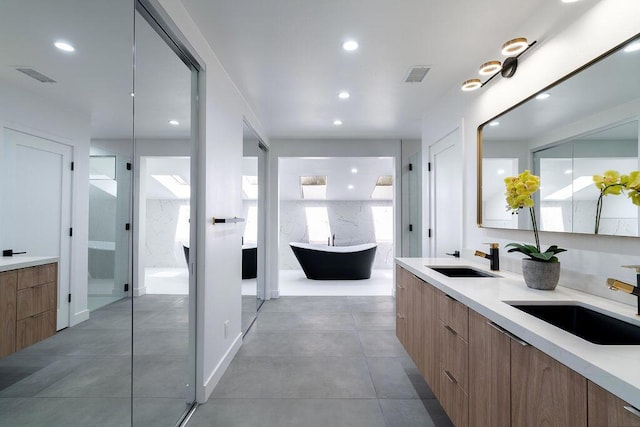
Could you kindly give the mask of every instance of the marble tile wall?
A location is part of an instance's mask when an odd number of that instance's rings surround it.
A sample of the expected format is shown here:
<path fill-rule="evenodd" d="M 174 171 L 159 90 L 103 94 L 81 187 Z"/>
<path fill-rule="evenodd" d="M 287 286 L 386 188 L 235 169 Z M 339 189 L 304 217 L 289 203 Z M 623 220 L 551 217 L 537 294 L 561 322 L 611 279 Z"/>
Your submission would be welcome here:
<path fill-rule="evenodd" d="M 392 209 L 393 205 L 392 201 L 323 201 L 319 202 L 305 201 L 280 201 L 280 226 L 279 269 L 300 269 L 300 266 L 289 246 L 289 242 L 309 242 L 309 235 L 304 207 L 311 207 L 326 206 L 330 223 L 331 233 L 336 235 L 335 246 L 345 246 L 376 242 L 376 235 L 372 207 L 384 207 Z M 377 249 L 373 269 L 391 269 L 393 265 L 393 241 L 377 241 Z M 393 230 L 393 222 L 391 218 L 389 226 Z"/>
<path fill-rule="evenodd" d="M 145 267 L 156 267 L 177 268 L 186 266 L 182 245 L 188 245 L 188 233 L 184 236 L 184 229 L 189 230 L 188 218 L 180 218 L 180 209 L 184 206 L 189 207 L 189 200 L 168 200 L 148 199 L 146 206 L 146 226 L 145 259 Z"/>

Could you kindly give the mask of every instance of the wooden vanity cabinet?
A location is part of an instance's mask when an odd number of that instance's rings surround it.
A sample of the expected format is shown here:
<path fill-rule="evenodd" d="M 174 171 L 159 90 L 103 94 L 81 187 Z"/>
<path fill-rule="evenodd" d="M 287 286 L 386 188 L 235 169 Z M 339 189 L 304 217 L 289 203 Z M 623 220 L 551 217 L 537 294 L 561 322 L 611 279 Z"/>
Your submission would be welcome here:
<path fill-rule="evenodd" d="M 407 306 L 406 290 L 407 286 L 407 280 L 410 273 L 404 269 L 396 265 L 396 285 L 395 289 L 396 307 L 396 336 L 406 350 L 408 347 L 406 330 L 407 330 L 406 314 Z"/>
<path fill-rule="evenodd" d="M 588 380 L 588 425 L 600 427 L 640 427 L 640 411 L 616 396 Z"/>
<path fill-rule="evenodd" d="M 510 391 L 511 383 L 511 338 L 491 323 L 488 319 L 472 310 L 469 310 L 469 427 L 482 427 L 491 426 L 496 427 L 511 426 L 511 395 Z"/>
<path fill-rule="evenodd" d="M 56 333 L 57 307 L 57 262 L 43 265 L 12 270 L 0 274 L 0 335 L 1 340 L 0 349 L 0 356 L 5 356 L 42 340 Z"/>
<path fill-rule="evenodd" d="M 17 271 L 0 272 L 0 358 L 15 352 L 16 323 Z"/>
<path fill-rule="evenodd" d="M 511 426 L 532 426 L 583 427 L 587 425 L 587 381 L 584 377 L 532 346 L 521 344 L 512 340 L 511 345 Z"/>
<path fill-rule="evenodd" d="M 464 304 L 439 291 L 438 300 L 438 317 L 440 329 L 438 333 L 440 353 L 440 380 L 438 397 L 443 408 L 455 425 L 464 427 L 468 425 L 468 383 L 469 353 L 468 342 L 469 310 Z"/>

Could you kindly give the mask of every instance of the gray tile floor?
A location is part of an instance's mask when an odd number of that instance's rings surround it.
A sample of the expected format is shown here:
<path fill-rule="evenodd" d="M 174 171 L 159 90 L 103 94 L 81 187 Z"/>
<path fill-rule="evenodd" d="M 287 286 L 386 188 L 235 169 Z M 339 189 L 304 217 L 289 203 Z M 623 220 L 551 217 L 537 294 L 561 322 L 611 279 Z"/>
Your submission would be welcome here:
<path fill-rule="evenodd" d="M 418 426 L 451 426 L 451 423 L 395 336 L 395 300 L 391 297 L 284 297 L 265 302 L 256 322 L 246 336 L 242 347 L 206 404 L 200 406 L 189 422 L 188 427 L 205 426 L 235 427 L 252 426 L 268 427 L 387 426 L 409 427 Z"/>
<path fill-rule="evenodd" d="M 186 296 L 146 295 L 134 299 L 133 334 L 133 365 L 131 356 L 132 338 L 132 312 L 130 299 L 124 299 L 92 312 L 91 319 L 77 326 L 63 330 L 50 338 L 0 360 L 0 426 L 45 426 L 49 427 L 96 426 L 126 426 L 131 424 L 131 394 L 133 389 L 133 421 L 136 426 L 173 426 L 186 408 L 184 385 L 187 377 L 187 339 L 188 321 Z"/>

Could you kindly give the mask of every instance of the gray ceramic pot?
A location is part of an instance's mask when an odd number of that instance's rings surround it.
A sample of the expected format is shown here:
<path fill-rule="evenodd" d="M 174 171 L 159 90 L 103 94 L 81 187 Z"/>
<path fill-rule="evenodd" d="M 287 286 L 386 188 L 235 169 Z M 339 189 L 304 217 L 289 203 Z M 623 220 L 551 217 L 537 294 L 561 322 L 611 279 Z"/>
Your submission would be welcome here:
<path fill-rule="evenodd" d="M 535 261 L 527 258 L 522 260 L 522 270 L 525 282 L 529 288 L 544 290 L 553 290 L 557 286 L 560 273 L 560 263 Z"/>

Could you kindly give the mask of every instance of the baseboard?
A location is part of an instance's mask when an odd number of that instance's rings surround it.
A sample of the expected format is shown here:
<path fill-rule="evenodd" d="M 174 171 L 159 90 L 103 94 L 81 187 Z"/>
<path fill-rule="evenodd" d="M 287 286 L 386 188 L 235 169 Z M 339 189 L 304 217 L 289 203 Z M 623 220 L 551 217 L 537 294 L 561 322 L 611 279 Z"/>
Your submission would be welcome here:
<path fill-rule="evenodd" d="M 144 287 L 138 288 L 134 288 L 133 291 L 133 296 L 142 296 L 146 294 L 146 286 Z"/>
<path fill-rule="evenodd" d="M 206 381 L 204 385 L 204 396 L 197 396 L 198 403 L 205 403 L 208 399 L 233 359 L 241 347 L 243 334 L 240 333 L 225 354 Z"/>
<path fill-rule="evenodd" d="M 90 311 L 87 309 L 85 309 L 79 312 L 78 312 L 71 316 L 70 322 L 70 326 L 74 326 L 87 320 L 89 320 L 90 316 Z"/>

